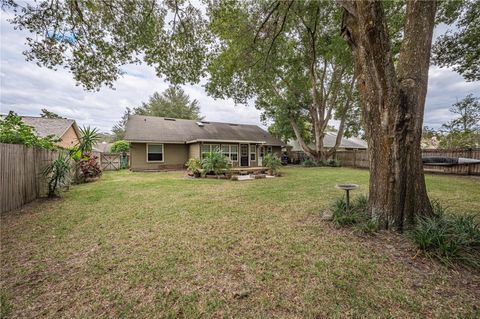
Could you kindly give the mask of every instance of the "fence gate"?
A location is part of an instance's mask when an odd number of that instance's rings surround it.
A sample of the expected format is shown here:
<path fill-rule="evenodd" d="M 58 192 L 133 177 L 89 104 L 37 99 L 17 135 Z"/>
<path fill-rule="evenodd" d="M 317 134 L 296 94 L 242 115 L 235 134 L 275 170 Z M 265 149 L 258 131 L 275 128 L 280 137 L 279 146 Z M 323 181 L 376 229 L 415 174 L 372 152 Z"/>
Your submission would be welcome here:
<path fill-rule="evenodd" d="M 117 153 L 102 153 L 101 156 L 101 169 L 104 170 L 119 170 L 121 165 L 121 160 L 120 158 L 121 154 Z"/>

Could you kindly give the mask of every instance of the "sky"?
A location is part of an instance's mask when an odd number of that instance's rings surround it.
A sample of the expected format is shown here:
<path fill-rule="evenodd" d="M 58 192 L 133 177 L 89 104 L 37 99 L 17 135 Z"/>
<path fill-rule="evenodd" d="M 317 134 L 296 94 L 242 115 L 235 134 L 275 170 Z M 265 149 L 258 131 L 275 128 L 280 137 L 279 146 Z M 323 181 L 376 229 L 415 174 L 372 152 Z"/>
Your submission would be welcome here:
<path fill-rule="evenodd" d="M 7 19 L 11 17 L 8 13 L 0 11 L 1 18 L 0 37 L 0 114 L 5 114 L 12 110 L 20 115 L 38 116 L 43 107 L 64 117 L 75 119 L 80 126 L 87 125 L 98 128 L 103 132 L 109 132 L 114 124 L 119 121 L 126 108 L 138 106 L 156 91 L 161 92 L 168 87 L 168 83 L 155 75 L 154 69 L 144 65 L 130 65 L 123 68 L 126 73 L 114 84 L 114 90 L 104 86 L 99 92 L 87 92 L 77 85 L 71 74 L 66 69 L 53 70 L 39 67 L 33 62 L 27 62 L 22 52 L 27 48 L 25 44 L 28 33 L 14 29 Z M 437 128 L 454 116 L 448 110 L 451 105 L 471 93 L 478 96 L 480 91 L 480 82 L 465 82 L 462 77 L 449 69 L 432 66 L 429 73 L 429 84 L 425 110 L 424 125 Z M 261 112 L 252 105 L 235 105 L 232 100 L 213 99 L 207 95 L 202 84 L 182 86 L 186 93 L 193 99 L 198 100 L 204 120 L 248 124 L 256 124 L 264 127 L 260 120 Z M 437 29 L 436 34 L 443 30 Z"/>

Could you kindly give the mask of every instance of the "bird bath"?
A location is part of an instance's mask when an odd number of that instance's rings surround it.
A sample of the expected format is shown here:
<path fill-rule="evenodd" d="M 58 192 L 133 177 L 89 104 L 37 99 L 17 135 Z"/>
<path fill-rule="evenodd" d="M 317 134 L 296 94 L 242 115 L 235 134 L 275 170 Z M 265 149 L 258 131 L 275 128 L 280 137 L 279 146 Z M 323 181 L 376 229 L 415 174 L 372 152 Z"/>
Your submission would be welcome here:
<path fill-rule="evenodd" d="M 349 192 L 358 188 L 360 186 L 356 184 L 338 184 L 337 183 L 336 188 L 341 189 L 346 191 L 346 210 L 348 213 L 349 209 Z"/>

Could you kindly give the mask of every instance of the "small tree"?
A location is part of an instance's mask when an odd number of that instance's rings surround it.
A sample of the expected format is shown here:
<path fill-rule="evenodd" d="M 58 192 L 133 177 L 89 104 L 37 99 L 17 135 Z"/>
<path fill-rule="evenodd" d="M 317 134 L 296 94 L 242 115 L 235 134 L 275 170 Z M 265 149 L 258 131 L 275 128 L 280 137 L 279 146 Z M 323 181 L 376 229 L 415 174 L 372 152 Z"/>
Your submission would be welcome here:
<path fill-rule="evenodd" d="M 81 152 L 83 154 L 92 152 L 93 146 L 98 142 L 100 138 L 98 133 L 98 129 L 95 128 L 91 129 L 90 126 L 86 126 L 88 127 L 84 127 L 80 128 L 80 139 L 78 143 L 78 148 Z"/>
<path fill-rule="evenodd" d="M 450 131 L 460 131 L 465 133 L 467 132 L 480 131 L 480 102 L 478 97 L 474 97 L 471 93 L 465 97 L 465 98 L 458 102 L 454 104 L 449 108 L 450 112 L 458 115 L 458 117 L 443 125 L 443 129 L 444 128 Z"/>

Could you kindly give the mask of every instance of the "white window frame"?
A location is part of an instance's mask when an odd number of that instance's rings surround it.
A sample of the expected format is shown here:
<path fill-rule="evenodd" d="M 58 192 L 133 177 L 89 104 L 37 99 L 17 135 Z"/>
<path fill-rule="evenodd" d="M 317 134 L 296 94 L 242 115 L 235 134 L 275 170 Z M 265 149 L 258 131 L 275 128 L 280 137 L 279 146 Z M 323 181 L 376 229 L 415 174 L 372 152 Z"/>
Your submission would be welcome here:
<path fill-rule="evenodd" d="M 165 162 L 165 148 L 164 144 L 148 144 L 147 142 L 146 147 L 146 162 L 149 163 L 161 163 Z M 160 161 L 156 160 L 154 161 L 150 161 L 148 157 L 149 151 L 149 147 L 151 146 L 161 146 L 162 148 L 162 152 L 160 153 L 151 153 L 154 154 L 162 154 L 162 160 Z"/>
<path fill-rule="evenodd" d="M 229 145 L 229 147 L 230 153 L 229 151 L 230 156 L 230 160 L 233 162 L 238 162 L 239 160 L 239 145 L 235 144 L 233 145 Z M 237 158 L 236 160 L 232 159 L 232 154 L 236 154 Z M 234 152 L 232 151 L 232 147 L 236 147 L 237 148 L 236 152 Z"/>
<path fill-rule="evenodd" d="M 256 161 L 257 159 L 257 153 L 256 155 L 257 149 L 256 144 L 250 144 L 249 149 L 250 150 L 249 155 L 249 161 Z M 253 154 L 253 158 L 252 160 L 252 156 Z"/>
<path fill-rule="evenodd" d="M 208 146 L 209 148 L 208 154 L 210 152 L 211 152 L 215 151 L 215 147 L 217 147 L 221 152 L 221 145 L 219 144 L 213 144 L 210 143 L 206 144 L 201 144 L 200 151 L 201 154 L 200 155 L 203 160 L 203 154 L 208 152 L 204 152 L 203 149 L 204 146 Z"/>

